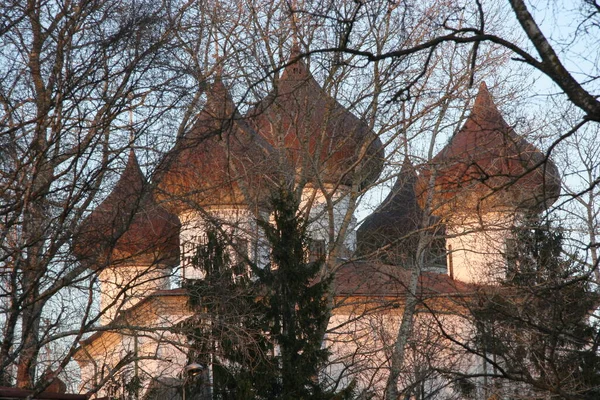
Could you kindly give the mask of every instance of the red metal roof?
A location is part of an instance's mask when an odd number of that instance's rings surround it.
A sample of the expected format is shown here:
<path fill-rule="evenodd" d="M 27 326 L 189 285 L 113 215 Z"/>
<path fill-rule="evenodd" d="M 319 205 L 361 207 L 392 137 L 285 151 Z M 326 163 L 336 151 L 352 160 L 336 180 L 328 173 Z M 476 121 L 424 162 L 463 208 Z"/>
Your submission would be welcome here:
<path fill-rule="evenodd" d="M 148 184 L 140 168 L 135 153 L 131 150 L 125 170 L 111 193 L 82 223 L 75 241 L 75 252 L 81 259 L 90 262 L 91 268 L 100 267 L 107 262 L 142 257 L 146 258 L 151 257 L 152 261 L 170 263 L 178 258 L 179 250 L 179 232 L 180 224 L 178 218 L 154 202 L 150 193 Z"/>
<path fill-rule="evenodd" d="M 276 82 L 275 89 L 252 110 L 249 115 L 252 125 L 273 147 L 286 153 L 286 159 L 296 172 L 302 170 L 308 180 L 337 184 L 351 184 L 354 180 L 365 185 L 377 179 L 383 168 L 383 146 L 379 139 L 366 123 L 348 111 L 333 98 L 327 94 L 314 78 L 300 55 L 298 47 L 294 45 L 290 57 L 290 63 Z"/>
<path fill-rule="evenodd" d="M 237 113 L 232 99 L 221 78 L 217 78 L 207 93 L 207 101 L 190 132 L 180 139 L 169 155 L 164 170 L 160 173 L 158 198 L 174 212 L 186 209 L 216 205 L 239 205 L 252 206 L 261 203 L 265 193 L 263 178 L 269 168 L 265 166 L 269 149 L 265 148 L 266 142 L 253 132 Z"/>
<path fill-rule="evenodd" d="M 412 270 L 398 266 L 367 261 L 360 262 L 349 262 L 343 265 L 336 271 L 335 280 L 335 290 L 338 297 L 350 296 L 383 297 L 402 299 L 407 295 Z M 444 273 L 428 272 L 421 272 L 419 279 L 418 291 L 417 295 L 423 297 L 466 295 L 475 293 L 477 286 L 454 280 Z"/>
<path fill-rule="evenodd" d="M 441 216 L 449 215 L 461 210 L 512 208 L 544 209 L 553 203 L 560 193 L 560 176 L 557 168 L 541 151 L 517 134 L 505 121 L 493 101 L 485 83 L 482 83 L 471 113 L 461 130 L 454 136 L 446 147 L 432 159 L 431 166 L 436 172 L 434 192 L 434 213 Z M 424 205 L 431 169 L 422 170 L 417 187 L 420 203 Z"/>

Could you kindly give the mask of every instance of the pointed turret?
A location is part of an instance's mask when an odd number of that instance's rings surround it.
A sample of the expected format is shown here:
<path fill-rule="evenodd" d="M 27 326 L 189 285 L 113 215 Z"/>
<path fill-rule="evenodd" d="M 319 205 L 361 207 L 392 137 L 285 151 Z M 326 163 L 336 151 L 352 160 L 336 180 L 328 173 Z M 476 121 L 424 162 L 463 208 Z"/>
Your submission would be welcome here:
<path fill-rule="evenodd" d="M 373 213 L 366 218 L 357 231 L 357 256 L 361 257 L 375 254 L 379 260 L 392 264 L 401 264 L 407 261 L 408 253 L 415 249 L 415 238 L 421 224 L 422 214 L 421 210 L 417 203 L 414 188 L 417 176 L 411 163 L 406 156 L 396 181 L 389 194 Z"/>
<path fill-rule="evenodd" d="M 236 117 L 236 108 L 230 93 L 223 82 L 221 70 L 216 75 L 214 82 L 207 93 L 206 103 L 202 111 L 198 116 L 198 120 L 210 121 L 208 122 L 214 124 L 218 121 L 224 122 L 229 121 Z"/>
<path fill-rule="evenodd" d="M 511 239 L 514 227 L 525 213 L 536 213 L 550 206 L 560 194 L 560 178 L 556 166 L 542 152 L 519 135 L 506 123 L 492 99 L 486 85 L 482 82 L 470 115 L 460 130 L 422 172 L 417 183 L 417 193 L 420 204 L 424 206 L 430 197 L 432 213 L 440 217 L 446 226 L 446 246 L 448 254 L 448 269 L 451 277 L 465 282 L 484 283 L 494 283 L 503 278 L 506 270 L 505 260 L 506 244 Z M 431 188 L 431 173 L 436 175 Z"/>
<path fill-rule="evenodd" d="M 387 197 L 372 214 L 367 217 L 357 231 L 357 244 L 356 257 L 368 257 L 385 263 L 407 267 L 414 262 L 423 220 L 423 212 L 418 204 L 414 187 L 417 180 L 417 175 L 414 167 L 407 156 L 404 161 L 395 183 Z M 426 267 L 433 269 L 445 269 L 445 255 L 443 239 L 434 239 L 432 246 L 427 252 L 426 259 Z M 435 234 L 438 227 L 432 225 L 430 234 Z"/>
<path fill-rule="evenodd" d="M 285 154 L 281 159 L 286 159 L 292 169 L 310 182 L 350 185 L 354 183 L 364 186 L 374 181 L 383 169 L 383 147 L 379 139 L 366 123 L 356 117 L 325 92 L 312 75 L 296 43 L 292 48 L 288 63 L 277 82 L 275 88 L 249 115 L 255 129 L 274 147 Z"/>
<path fill-rule="evenodd" d="M 516 209 L 538 211 L 548 207 L 555 201 L 560 192 L 560 177 L 556 166 L 542 152 L 519 135 L 506 123 L 492 99 L 485 83 L 482 83 L 470 115 L 461 129 L 431 162 L 436 174 L 433 201 L 433 212 L 443 217 L 458 212 L 481 212 Z M 424 205 L 431 169 L 423 170 L 419 179 L 418 188 L 420 202 Z"/>
<path fill-rule="evenodd" d="M 197 117 L 194 125 L 188 133 L 180 139 L 168 156 L 164 167 L 159 176 L 159 190 L 157 196 L 172 212 L 179 213 L 185 210 L 224 205 L 254 207 L 262 203 L 264 189 L 261 183 L 264 172 L 269 170 L 263 166 L 267 159 L 264 140 L 257 135 L 241 118 L 237 113 L 231 95 L 218 75 L 213 84 L 207 92 L 206 104 Z"/>
<path fill-rule="evenodd" d="M 166 264 L 171 265 L 177 261 L 179 248 L 178 239 L 179 222 L 177 218 L 155 203 L 150 194 L 147 182 L 139 166 L 135 152 L 131 150 L 123 174 L 109 195 L 81 224 L 79 234 L 75 241 L 75 250 L 80 259 L 88 263 L 92 269 L 101 268 L 118 263 L 129 263 L 143 260 L 147 263 Z"/>
<path fill-rule="evenodd" d="M 290 55 L 288 61 L 289 65 L 284 69 L 278 83 L 280 86 L 289 84 L 291 82 L 303 83 L 312 78 L 312 75 L 304 59 L 303 59 L 299 44 L 296 42 L 291 46 Z"/>
<path fill-rule="evenodd" d="M 119 312 L 132 306 L 142 298 L 155 290 L 168 288 L 171 268 L 179 262 L 179 236 L 180 224 L 178 218 L 155 203 L 149 191 L 149 186 L 140 168 L 135 154 L 132 149 L 123 174 L 110 194 L 83 222 L 75 242 L 75 251 L 81 261 L 96 271 L 100 285 L 100 300 L 101 324 L 108 324 Z"/>

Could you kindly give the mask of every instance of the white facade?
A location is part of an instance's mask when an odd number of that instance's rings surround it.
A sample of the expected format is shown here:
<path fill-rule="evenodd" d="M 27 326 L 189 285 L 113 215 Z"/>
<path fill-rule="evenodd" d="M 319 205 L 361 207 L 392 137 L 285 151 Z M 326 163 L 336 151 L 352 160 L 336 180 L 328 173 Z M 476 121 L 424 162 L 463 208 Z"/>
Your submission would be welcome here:
<path fill-rule="evenodd" d="M 206 243 L 207 232 L 212 230 L 218 232 L 224 236 L 226 241 L 230 239 L 232 248 L 230 256 L 233 261 L 244 256 L 261 267 L 265 266 L 269 260 L 269 250 L 264 240 L 264 235 L 257 223 L 257 215 L 247 208 L 230 206 L 208 208 L 202 212 L 188 211 L 181 213 L 179 217 L 181 223 L 180 242 L 180 252 L 181 278 L 188 279 L 200 279 L 204 277 L 202 271 L 192 265 L 192 261 L 195 256 L 198 247 Z"/>
<path fill-rule="evenodd" d="M 169 289 L 170 285 L 171 268 L 151 263 L 147 264 L 133 263 L 102 269 L 97 276 L 100 284 L 100 308 L 101 312 L 100 321 L 101 325 L 106 325 L 113 321 L 119 312 L 129 309 L 133 306 L 156 290 L 162 290 Z"/>
<path fill-rule="evenodd" d="M 471 343 L 475 335 L 475 329 L 466 313 L 462 315 L 460 302 L 456 303 L 450 298 L 440 298 L 427 303 L 431 307 L 441 306 L 436 315 L 429 312 L 418 312 L 415 317 L 411 335 L 406 346 L 402 371 L 399 378 L 399 387 L 410 390 L 402 392 L 403 398 L 416 398 L 418 393 L 425 397 L 418 398 L 449 399 L 469 398 L 460 386 L 451 378 L 441 371 L 461 371 L 468 375 L 478 376 L 482 374 L 487 366 L 483 359 L 474 355 L 459 344 L 448 339 L 446 335 Z M 369 304 L 373 307 L 341 308 L 330 320 L 326 344 L 331 350 L 330 364 L 326 371 L 324 378 L 333 385 L 346 386 L 354 380 L 358 391 L 367 398 L 380 399 L 384 398 L 391 362 L 393 348 L 398 339 L 399 326 L 402 320 L 403 308 L 380 310 L 381 305 L 369 299 L 363 299 L 359 302 Z M 482 379 L 472 379 L 468 381 L 473 390 L 471 398 L 484 399 L 485 383 Z"/>
<path fill-rule="evenodd" d="M 82 391 L 93 390 L 100 385 L 100 389 L 94 396 L 99 398 L 123 392 L 124 385 L 130 382 L 134 376 L 139 378 L 142 385 L 140 396 L 153 380 L 168 381 L 179 377 L 187 359 L 186 339 L 173 333 L 171 328 L 189 318 L 190 314 L 187 307 L 187 296 L 168 292 L 163 296 L 152 295 L 139 302 L 121 315 L 113 322 L 115 329 L 98 332 L 84 344 L 75 357 L 80 366 Z M 118 368 L 122 363 L 124 367 Z M 116 368 L 118 373 L 113 373 Z"/>
<path fill-rule="evenodd" d="M 504 276 L 506 243 L 519 216 L 515 211 L 455 213 L 450 211 L 442 217 L 446 226 L 449 279 L 444 275 L 446 288 L 421 286 L 418 290 L 429 289 L 428 298 L 419 304 L 411 334 L 406 344 L 405 363 L 400 383 L 407 388 L 419 383 L 422 391 L 457 398 L 486 398 L 480 389 L 486 382 L 471 382 L 462 388 L 439 371 L 463 371 L 468 374 L 482 375 L 489 366 L 481 359 L 460 344 L 476 346 L 476 331 L 465 305 L 454 301 L 467 296 L 457 288 L 457 283 L 491 284 Z M 85 387 L 91 388 L 123 359 L 135 368 L 135 376 L 145 378 L 144 385 L 148 387 L 150 380 L 170 379 L 183 385 L 182 372 L 187 362 L 187 338 L 170 334 L 172 327 L 192 317 L 185 290 L 150 293 L 155 289 L 169 288 L 164 269 L 136 266 L 110 267 L 100 273 L 102 289 L 101 305 L 110 311 L 103 317 L 102 323 L 112 322 L 114 329 L 100 332 L 77 352 Z M 376 277 L 371 274 L 336 277 L 336 284 L 354 278 L 369 287 L 362 293 L 344 292 L 331 297 L 343 297 L 344 306 L 333 309 L 324 345 L 332 349 L 331 364 L 322 378 L 332 386 L 343 387 L 355 380 L 359 390 L 378 398 L 384 397 L 394 346 L 399 342 L 398 333 L 408 292 L 406 276 L 401 277 L 402 266 L 388 265 L 384 275 L 386 284 L 395 284 L 382 289 L 369 286 Z M 215 231 L 229 244 L 232 261 L 253 261 L 259 268 L 270 263 L 270 249 L 256 219 L 268 221 L 269 216 L 242 205 L 221 204 L 178 212 L 180 223 L 180 280 L 204 278 L 204 274 L 194 263 L 198 248 L 206 243 L 209 231 Z M 338 247 L 334 263 L 352 254 L 356 247 L 356 220 L 352 213 L 351 192 L 341 176 L 320 177 L 323 182 L 338 181 L 318 188 L 310 184 L 303 188 L 299 211 L 308 221 L 308 234 L 312 242 L 307 255 L 327 256 L 334 243 Z M 344 125 L 349 129 L 360 122 L 340 105 L 336 106 L 344 118 L 319 118 L 319 113 L 306 113 L 305 101 L 310 106 L 336 105 L 309 75 L 305 66 L 299 69 L 290 64 L 282 76 L 296 76 L 300 70 L 304 75 L 287 83 L 298 90 L 300 82 L 311 83 L 299 100 L 288 94 L 280 107 L 295 108 L 274 115 L 258 114 L 255 119 L 266 115 L 278 120 L 285 116 L 289 121 L 281 125 L 291 132 L 302 127 L 310 133 L 322 123 L 332 136 L 325 142 L 337 149 L 336 158 L 329 154 L 302 154 L 302 158 L 328 156 L 328 161 L 351 165 L 361 164 L 354 154 L 364 143 L 346 148 L 337 130 Z M 272 140 L 282 135 L 270 120 L 255 124 L 265 133 L 268 124 Z M 183 193 L 193 193 L 202 182 L 191 180 Z M 378 137 L 365 127 L 362 139 L 372 138 L 373 143 Z M 283 154 L 297 154 L 294 139 Z M 300 134 L 296 141 L 310 143 L 311 138 Z M 473 384 L 473 393 L 467 393 L 469 384 Z M 118 309 L 129 309 L 126 313 L 117 314 Z M 208 157 L 220 153 L 205 152 Z M 201 160 L 204 167 L 212 163 Z M 214 322 L 211 316 L 204 319 Z"/>
<path fill-rule="evenodd" d="M 504 212 L 489 212 L 479 216 L 475 215 L 465 215 L 457 214 L 447 221 L 446 230 L 446 240 L 448 273 L 452 278 L 463 282 L 481 284 L 487 284 L 496 282 L 505 277 L 506 269 L 506 243 L 512 236 L 512 230 L 518 217 L 516 213 Z"/>

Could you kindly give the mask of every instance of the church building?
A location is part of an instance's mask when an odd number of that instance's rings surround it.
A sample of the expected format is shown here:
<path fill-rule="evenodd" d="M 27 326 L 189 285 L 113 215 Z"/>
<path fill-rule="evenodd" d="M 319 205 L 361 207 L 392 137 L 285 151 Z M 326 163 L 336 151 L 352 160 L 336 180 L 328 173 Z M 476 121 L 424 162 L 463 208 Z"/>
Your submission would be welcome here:
<path fill-rule="evenodd" d="M 74 245 L 79 259 L 95 272 L 100 286 L 98 331 L 83 340 L 75 358 L 80 366 L 83 392 L 99 386 L 96 397 L 112 396 L 134 377 L 140 378 L 144 398 L 179 398 L 190 362 L 185 341 L 174 328 L 192 315 L 182 280 L 203 279 L 202 271 L 194 267 L 197 248 L 206 242 L 208 232 L 217 227 L 230 245 L 232 258 L 267 265 L 270 260 L 270 249 L 257 219 L 270 220 L 269 197 L 273 187 L 284 184 L 301 198 L 299 211 L 309 222 L 310 247 L 306 257 L 323 257 L 334 276 L 335 305 L 325 341 L 333 353 L 324 379 L 342 385 L 354 381 L 365 397 L 382 398 L 389 369 L 391 345 L 396 338 L 407 296 L 417 296 L 420 305 L 413 333 L 420 344 L 409 352 L 416 368 L 402 377 L 405 388 L 416 382 L 426 382 L 423 390 L 457 391 L 456 386 L 448 386 L 441 374 L 423 377 L 427 372 L 418 357 L 430 353 L 427 363 L 472 372 L 486 369 L 486 363 L 439 337 L 439 328 L 458 334 L 469 329 L 462 315 L 466 300 L 482 287 L 491 286 L 506 273 L 504 256 L 510 248 L 512 230 L 528 214 L 543 212 L 559 197 L 561 183 L 557 168 L 541 151 L 516 133 L 504 120 L 483 82 L 470 114 L 463 126 L 427 165 L 416 168 L 407 156 L 388 196 L 359 227 L 353 212 L 358 193 L 377 181 L 384 168 L 384 144 L 368 124 L 348 111 L 326 92 L 313 76 L 296 45 L 270 94 L 241 116 L 220 74 L 206 91 L 206 103 L 189 132 L 178 138 L 150 183 L 141 171 L 135 152 L 131 151 L 125 169 L 113 191 L 85 220 Z M 438 310 L 441 316 L 427 316 Z M 250 274 L 247 269 L 234 274 Z M 205 373 L 210 381 L 210 366 Z"/>

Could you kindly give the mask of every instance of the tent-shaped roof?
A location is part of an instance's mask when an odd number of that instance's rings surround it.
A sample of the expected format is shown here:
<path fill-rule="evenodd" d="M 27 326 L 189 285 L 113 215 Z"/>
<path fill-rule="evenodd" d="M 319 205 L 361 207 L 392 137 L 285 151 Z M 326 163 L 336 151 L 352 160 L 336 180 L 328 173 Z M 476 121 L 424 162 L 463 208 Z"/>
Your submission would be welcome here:
<path fill-rule="evenodd" d="M 250 120 L 255 129 L 276 149 L 285 154 L 284 158 L 290 165 L 285 166 L 297 172 L 302 171 L 303 177 L 309 181 L 349 185 L 353 183 L 365 185 L 375 180 L 383 169 L 383 148 L 379 139 L 366 123 L 351 113 L 325 92 L 312 75 L 300 54 L 298 46 L 294 45 L 287 65 L 276 83 L 274 90 L 249 113 Z"/>
<path fill-rule="evenodd" d="M 556 166 L 540 150 L 520 136 L 506 123 L 493 101 L 485 83 L 482 83 L 471 113 L 463 126 L 446 147 L 431 160 L 432 168 L 424 170 L 420 176 L 417 187 L 421 205 L 425 204 L 427 188 L 432 169 L 436 172 L 433 199 L 433 212 L 443 217 L 450 217 L 453 213 L 504 209 L 518 209 L 541 210 L 552 204 L 560 194 L 560 177 Z"/>
<path fill-rule="evenodd" d="M 225 205 L 250 207 L 262 204 L 265 195 L 264 178 L 269 169 L 266 165 L 269 151 L 268 144 L 254 132 L 241 118 L 237 113 L 230 94 L 219 75 L 207 93 L 207 101 L 191 130 L 179 140 L 168 156 L 163 170 L 159 173 L 158 198 L 174 212 L 197 207 L 223 206 Z"/>
<path fill-rule="evenodd" d="M 179 232 L 180 224 L 178 218 L 154 202 L 149 191 L 149 186 L 140 168 L 133 149 L 129 155 L 128 162 L 122 175 L 109 196 L 82 222 L 75 244 L 75 252 L 81 260 L 88 262 L 93 269 L 100 268 L 109 264 L 124 263 L 143 260 L 147 262 L 171 264 L 177 260 L 179 252 Z"/>
<path fill-rule="evenodd" d="M 400 172 L 397 177 L 396 181 L 389 194 L 373 213 L 366 218 L 357 231 L 357 255 L 362 256 L 381 250 L 388 252 L 398 252 L 397 257 L 401 258 L 405 253 L 415 248 L 413 240 L 417 234 L 421 224 L 422 214 L 421 210 L 417 203 L 414 187 L 417 177 L 413 167 L 409 160 L 405 158 Z M 392 256 L 386 258 L 396 259 Z"/>
<path fill-rule="evenodd" d="M 361 257 L 374 257 L 380 261 L 395 265 L 407 266 L 411 259 L 414 259 L 423 222 L 423 213 L 417 201 L 415 190 L 417 175 L 415 169 L 410 160 L 406 157 L 394 185 L 386 198 L 371 215 L 369 215 L 357 230 L 357 247 L 356 256 Z M 427 252 L 426 261 L 429 267 L 445 267 L 445 245 L 443 237 L 443 230 L 438 221 L 434 221 L 430 228 L 426 230 L 427 234 L 437 235 Z"/>

